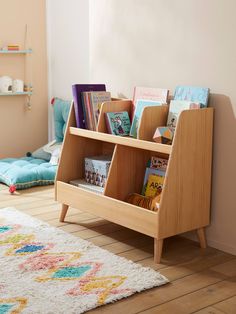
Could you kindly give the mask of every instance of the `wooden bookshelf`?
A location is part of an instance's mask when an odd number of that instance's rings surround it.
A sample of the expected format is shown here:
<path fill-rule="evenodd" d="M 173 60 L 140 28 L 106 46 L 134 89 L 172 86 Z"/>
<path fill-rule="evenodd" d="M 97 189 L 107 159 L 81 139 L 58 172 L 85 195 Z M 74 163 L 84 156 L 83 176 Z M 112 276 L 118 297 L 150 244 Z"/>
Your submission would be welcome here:
<path fill-rule="evenodd" d="M 132 104 L 129 100 L 117 100 L 102 104 L 97 132 L 76 128 L 73 106 L 71 108 L 63 145 L 61 157 L 56 177 L 55 194 L 56 199 L 62 204 L 61 221 L 63 221 L 70 206 L 92 213 L 113 222 L 148 235 L 154 238 L 154 258 L 156 262 L 160 262 L 163 243 L 164 239 L 171 236 L 193 230 L 197 231 L 201 247 L 206 247 L 204 228 L 209 224 L 210 218 L 211 174 L 212 146 L 213 108 L 187 110 L 182 112 L 179 118 L 172 146 L 151 142 L 151 138 L 155 131 L 156 127 L 166 125 L 168 106 L 148 107 L 143 110 L 138 132 L 138 139 L 111 135 L 106 133 L 104 112 L 126 110 L 131 114 Z M 154 212 L 126 203 L 125 199 L 131 193 L 141 193 L 146 165 L 151 156 L 167 157 L 169 161 L 158 211 Z M 90 156 L 112 153 L 112 160 L 103 196 L 69 184 L 69 181 L 84 178 L 84 158 Z"/>

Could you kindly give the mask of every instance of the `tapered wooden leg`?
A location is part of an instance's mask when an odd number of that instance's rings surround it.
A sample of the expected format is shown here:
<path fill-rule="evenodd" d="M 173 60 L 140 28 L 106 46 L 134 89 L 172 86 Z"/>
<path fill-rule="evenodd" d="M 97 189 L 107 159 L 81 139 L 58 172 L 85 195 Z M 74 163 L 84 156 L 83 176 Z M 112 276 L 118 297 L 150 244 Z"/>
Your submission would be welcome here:
<path fill-rule="evenodd" d="M 60 220 L 58 221 L 63 222 L 64 222 L 65 217 L 67 213 L 69 206 L 65 204 L 62 204 L 61 214 L 60 216 Z"/>
<path fill-rule="evenodd" d="M 154 238 L 154 262 L 159 264 L 161 260 L 162 251 L 163 245 L 163 239 L 158 239 Z"/>
<path fill-rule="evenodd" d="M 203 228 L 199 228 L 198 230 L 197 228 L 197 233 L 200 244 L 201 249 L 202 248 L 206 248 L 207 246 L 207 244 L 205 234 L 205 229 Z"/>

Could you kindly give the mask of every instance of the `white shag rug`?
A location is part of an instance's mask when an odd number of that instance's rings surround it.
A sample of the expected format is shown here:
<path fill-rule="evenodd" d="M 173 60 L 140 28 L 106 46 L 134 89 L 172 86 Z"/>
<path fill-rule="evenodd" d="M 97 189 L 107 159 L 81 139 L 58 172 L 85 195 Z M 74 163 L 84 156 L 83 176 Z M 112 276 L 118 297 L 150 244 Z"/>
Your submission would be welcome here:
<path fill-rule="evenodd" d="M 79 314 L 104 304 L 110 303 L 147 289 L 165 284 L 169 281 L 159 273 L 150 268 L 146 268 L 108 252 L 86 241 L 68 234 L 41 221 L 35 219 L 12 208 L 0 209 L 0 314 L 19 313 L 32 314 L 73 314 Z"/>

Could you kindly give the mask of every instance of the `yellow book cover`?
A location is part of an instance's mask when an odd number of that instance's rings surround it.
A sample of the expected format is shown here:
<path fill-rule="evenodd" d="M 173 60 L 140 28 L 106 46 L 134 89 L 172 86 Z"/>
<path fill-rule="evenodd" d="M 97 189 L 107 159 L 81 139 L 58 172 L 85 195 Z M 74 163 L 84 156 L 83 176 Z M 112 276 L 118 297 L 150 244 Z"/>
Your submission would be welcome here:
<path fill-rule="evenodd" d="M 164 176 L 157 175 L 153 174 L 150 174 L 148 178 L 147 187 L 145 192 L 145 196 L 154 197 L 157 195 L 161 193 L 163 184 L 164 182 Z"/>

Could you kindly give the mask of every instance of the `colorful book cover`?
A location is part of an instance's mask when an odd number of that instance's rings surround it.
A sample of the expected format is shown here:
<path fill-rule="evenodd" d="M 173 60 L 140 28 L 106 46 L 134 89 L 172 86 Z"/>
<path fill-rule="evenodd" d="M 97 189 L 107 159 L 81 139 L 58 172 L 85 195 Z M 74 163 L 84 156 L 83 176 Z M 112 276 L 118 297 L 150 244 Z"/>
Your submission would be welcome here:
<path fill-rule="evenodd" d="M 109 101 L 111 101 L 111 93 L 109 92 L 91 92 L 89 93 L 90 97 L 90 101 L 91 109 L 93 114 L 93 118 L 95 126 L 96 127 L 97 127 L 101 107 L 102 103 Z M 94 129 L 96 130 L 96 128 Z"/>
<path fill-rule="evenodd" d="M 150 175 L 156 175 L 160 176 L 165 177 L 166 172 L 168 163 L 168 159 L 167 159 L 154 156 L 148 161 L 147 166 L 145 173 L 143 186 L 142 191 L 142 195 L 146 195 L 146 191 L 147 187 L 148 179 Z"/>
<path fill-rule="evenodd" d="M 160 101 L 147 100 L 143 99 L 138 99 L 136 102 L 135 109 L 133 117 L 133 119 L 130 131 L 130 136 L 136 138 L 137 138 L 137 133 L 139 125 L 139 121 L 141 117 L 142 113 L 144 107 L 151 106 L 160 106 L 164 103 Z"/>
<path fill-rule="evenodd" d="M 112 157 L 109 155 L 99 155 L 101 156 L 86 157 L 85 160 L 85 180 L 90 183 L 96 185 L 103 187 L 104 187 L 108 176 L 109 167 L 110 167 Z"/>
<path fill-rule="evenodd" d="M 155 174 L 150 174 L 148 178 L 147 187 L 146 186 L 145 196 L 151 197 L 155 197 L 155 196 L 160 194 L 161 193 L 164 181 L 164 176 L 162 176 Z"/>
<path fill-rule="evenodd" d="M 105 118 L 107 126 L 108 132 L 111 134 L 123 136 L 128 136 L 130 131 L 130 125 L 131 127 L 130 120 L 127 110 L 122 112 L 109 112 L 105 113 Z"/>
<path fill-rule="evenodd" d="M 200 108 L 200 103 L 195 103 L 191 101 L 181 100 L 171 100 L 169 108 L 169 111 L 167 121 L 167 126 L 170 127 L 173 132 L 174 132 L 176 127 L 178 118 L 180 114 L 183 110 L 194 109 Z"/>
<path fill-rule="evenodd" d="M 184 86 L 177 86 L 175 90 L 174 99 L 175 100 L 184 100 L 189 101 L 196 102 L 201 104 L 201 107 L 207 107 L 210 89 L 209 91 L 209 88 L 200 87 Z"/>
<path fill-rule="evenodd" d="M 90 91 L 106 91 L 106 87 L 105 84 L 76 84 L 72 85 L 72 91 L 74 104 L 75 116 L 76 122 L 76 126 L 79 128 L 85 128 L 85 120 L 83 108 L 82 103 L 81 93 L 83 92 Z"/>
<path fill-rule="evenodd" d="M 136 105 L 136 101 L 139 99 L 151 100 L 156 101 L 161 103 L 165 103 L 167 102 L 168 94 L 168 89 L 155 88 L 143 87 L 135 87 L 134 89 L 134 93 L 133 100 L 135 107 Z"/>
<path fill-rule="evenodd" d="M 151 159 L 149 163 L 150 163 L 150 168 L 156 169 L 166 172 L 168 163 L 168 159 L 157 157 L 151 157 Z"/>

